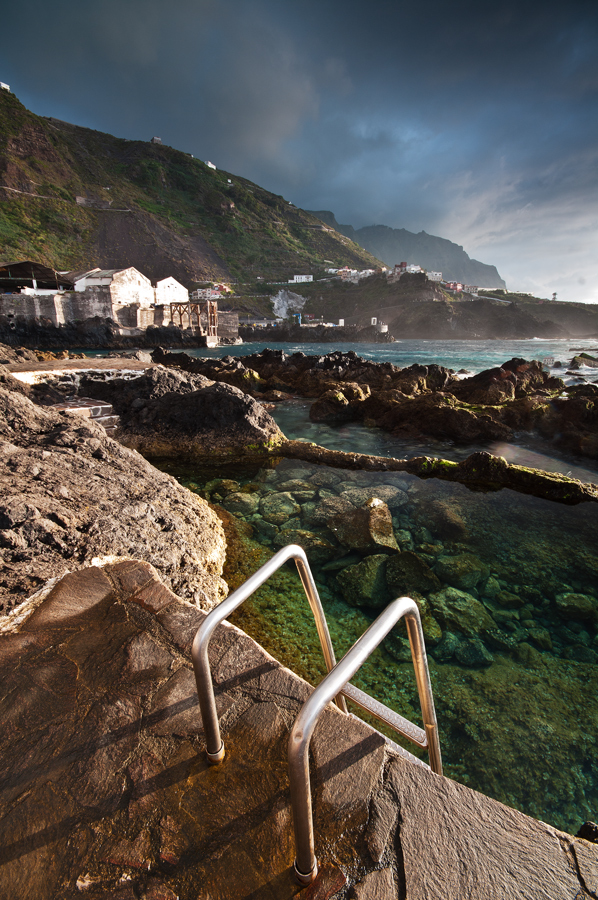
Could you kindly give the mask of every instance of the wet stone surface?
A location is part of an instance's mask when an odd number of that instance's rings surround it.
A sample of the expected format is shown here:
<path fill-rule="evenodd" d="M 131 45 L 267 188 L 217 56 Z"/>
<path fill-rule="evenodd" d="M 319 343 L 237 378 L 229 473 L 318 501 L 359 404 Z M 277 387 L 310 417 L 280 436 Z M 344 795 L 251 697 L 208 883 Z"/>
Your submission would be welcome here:
<path fill-rule="evenodd" d="M 323 713 L 311 743 L 316 843 L 321 869 L 315 882 L 303 890 L 292 881 L 293 841 L 286 758 L 289 729 L 311 688 L 235 627 L 225 623 L 215 631 L 209 650 L 227 755 L 221 766 L 208 767 L 188 647 L 205 614 L 164 589 L 151 565 L 131 560 L 66 575 L 27 617 L 10 616 L 0 639 L 0 709 L 4 725 L 0 742 L 0 896 L 58 900 L 121 898 L 132 900 L 225 900 L 235 897 L 261 900 L 399 897 L 452 900 L 467 896 L 563 900 L 594 896 L 598 875 L 598 846 L 557 831 L 466 788 L 405 761 L 388 751 L 382 737 L 362 722 L 346 718 L 331 706 Z"/>

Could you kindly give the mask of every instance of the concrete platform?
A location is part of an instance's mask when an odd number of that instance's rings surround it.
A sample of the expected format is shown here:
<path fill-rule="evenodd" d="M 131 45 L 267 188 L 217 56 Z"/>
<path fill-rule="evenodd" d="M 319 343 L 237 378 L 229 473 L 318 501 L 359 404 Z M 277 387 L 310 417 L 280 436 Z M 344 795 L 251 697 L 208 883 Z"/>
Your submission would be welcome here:
<path fill-rule="evenodd" d="M 317 882 L 301 890 L 291 876 L 294 854 L 286 761 L 288 731 L 311 688 L 235 627 L 225 623 L 215 631 L 210 653 L 227 756 L 219 767 L 208 767 L 189 652 L 191 641 L 205 615 L 164 588 L 150 564 L 129 560 L 70 573 L 0 622 L 0 858 L 0 897 L 44 900 L 118 898 L 125 900 L 281 900 L 299 895 L 307 900 L 330 898 L 440 900 L 491 898 L 495 900 L 569 900 L 598 896 L 598 846 L 570 836 L 394 755 L 376 731 L 330 707 L 323 714 L 312 741 L 312 773 L 317 853 L 323 868 Z"/>
<path fill-rule="evenodd" d="M 83 360 L 58 360 L 33 363 L 29 362 L 7 364 L 5 368 L 19 380 L 24 383 L 31 384 L 41 381 L 49 374 L 59 377 L 63 375 L 70 375 L 92 371 L 114 372 L 122 376 L 129 373 L 133 376 L 141 374 L 153 364 L 129 358 L 110 358 L 102 357 Z"/>

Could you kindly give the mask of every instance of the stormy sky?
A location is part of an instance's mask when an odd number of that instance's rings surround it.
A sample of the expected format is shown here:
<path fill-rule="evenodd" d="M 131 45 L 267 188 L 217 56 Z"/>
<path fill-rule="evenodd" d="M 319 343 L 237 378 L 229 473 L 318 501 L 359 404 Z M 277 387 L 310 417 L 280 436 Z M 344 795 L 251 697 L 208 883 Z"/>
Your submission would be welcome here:
<path fill-rule="evenodd" d="M 129 138 L 147 139 L 156 134 L 166 143 L 250 179 L 307 209 L 332 209 L 338 220 L 358 227 L 377 223 L 440 235 L 463 245 L 470 256 L 495 265 L 512 290 L 530 290 L 544 297 L 556 291 L 560 300 L 598 300 L 598 5 L 595 0 L 501 0 L 485 4 L 468 0 L 360 0 L 27 0 L 3 9 L 0 77 L 32 111 Z"/>

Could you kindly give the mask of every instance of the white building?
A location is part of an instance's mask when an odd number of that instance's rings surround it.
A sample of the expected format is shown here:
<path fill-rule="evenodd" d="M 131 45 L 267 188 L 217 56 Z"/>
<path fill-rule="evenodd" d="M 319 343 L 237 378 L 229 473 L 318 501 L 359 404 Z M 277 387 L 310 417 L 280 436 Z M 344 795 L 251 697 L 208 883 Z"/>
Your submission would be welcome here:
<path fill-rule="evenodd" d="M 436 272 L 428 271 L 427 276 L 428 280 L 435 282 L 441 282 L 442 280 L 442 273 L 440 272 Z"/>
<path fill-rule="evenodd" d="M 289 283 L 306 283 L 313 282 L 313 275 L 294 275 L 292 279 L 289 279 Z"/>
<path fill-rule="evenodd" d="M 172 303 L 186 303 L 189 299 L 189 291 L 172 277 L 168 277 L 156 282 L 155 291 L 155 301 L 156 305 L 168 305 Z"/>
<path fill-rule="evenodd" d="M 415 274 L 423 272 L 423 270 L 420 265 L 413 264 L 407 266 L 405 271 L 411 274 Z"/>
<path fill-rule="evenodd" d="M 121 269 L 101 269 L 97 268 L 84 273 L 71 273 L 74 283 L 75 292 L 80 292 L 107 287 L 113 306 L 128 306 L 132 304 L 137 304 L 143 308 L 149 308 L 155 304 L 155 292 L 150 280 L 133 266 Z"/>
<path fill-rule="evenodd" d="M 210 168 L 214 170 L 216 170 L 216 166 L 211 162 L 209 161 L 205 161 L 205 165 Z"/>

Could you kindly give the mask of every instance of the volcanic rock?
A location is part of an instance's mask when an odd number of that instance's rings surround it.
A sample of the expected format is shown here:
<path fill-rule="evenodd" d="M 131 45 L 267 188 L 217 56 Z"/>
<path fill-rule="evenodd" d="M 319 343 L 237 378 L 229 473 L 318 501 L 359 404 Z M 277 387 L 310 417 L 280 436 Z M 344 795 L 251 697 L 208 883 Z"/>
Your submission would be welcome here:
<path fill-rule="evenodd" d="M 407 550 L 392 556 L 388 563 L 386 574 L 389 590 L 393 596 L 406 595 L 410 596 L 413 591 L 424 594 L 441 589 L 440 581 L 429 566 L 414 552 Z"/>
<path fill-rule="evenodd" d="M 495 623 L 485 608 L 479 601 L 469 594 L 452 587 L 448 587 L 443 590 L 429 595 L 429 602 L 435 616 L 444 629 L 473 637 L 477 637 L 487 631 L 496 628 Z"/>
<path fill-rule="evenodd" d="M 386 565 L 389 558 L 384 554 L 376 554 L 368 556 L 356 565 L 348 566 L 336 575 L 337 580 L 346 602 L 353 606 L 363 606 L 377 608 L 384 608 L 392 598 L 386 583 Z"/>
<path fill-rule="evenodd" d="M 220 577 L 225 557 L 225 538 L 219 521 L 203 499 L 181 487 L 171 476 L 159 472 L 138 455 L 107 436 L 104 429 L 87 418 L 71 417 L 37 406 L 20 394 L 0 388 L 0 541 L 3 565 L 0 583 L 2 609 L 4 613 L 38 589 L 42 583 L 101 558 L 132 555 L 153 562 L 168 586 L 207 609 L 226 596 L 227 587 Z"/>
<path fill-rule="evenodd" d="M 392 522 L 392 517 L 387 505 L 376 497 L 366 501 L 363 506 L 332 517 L 328 522 L 328 526 L 338 541 L 351 549 L 359 550 L 364 552 L 376 550 L 386 552 L 391 552 L 399 549 L 394 536 Z"/>

